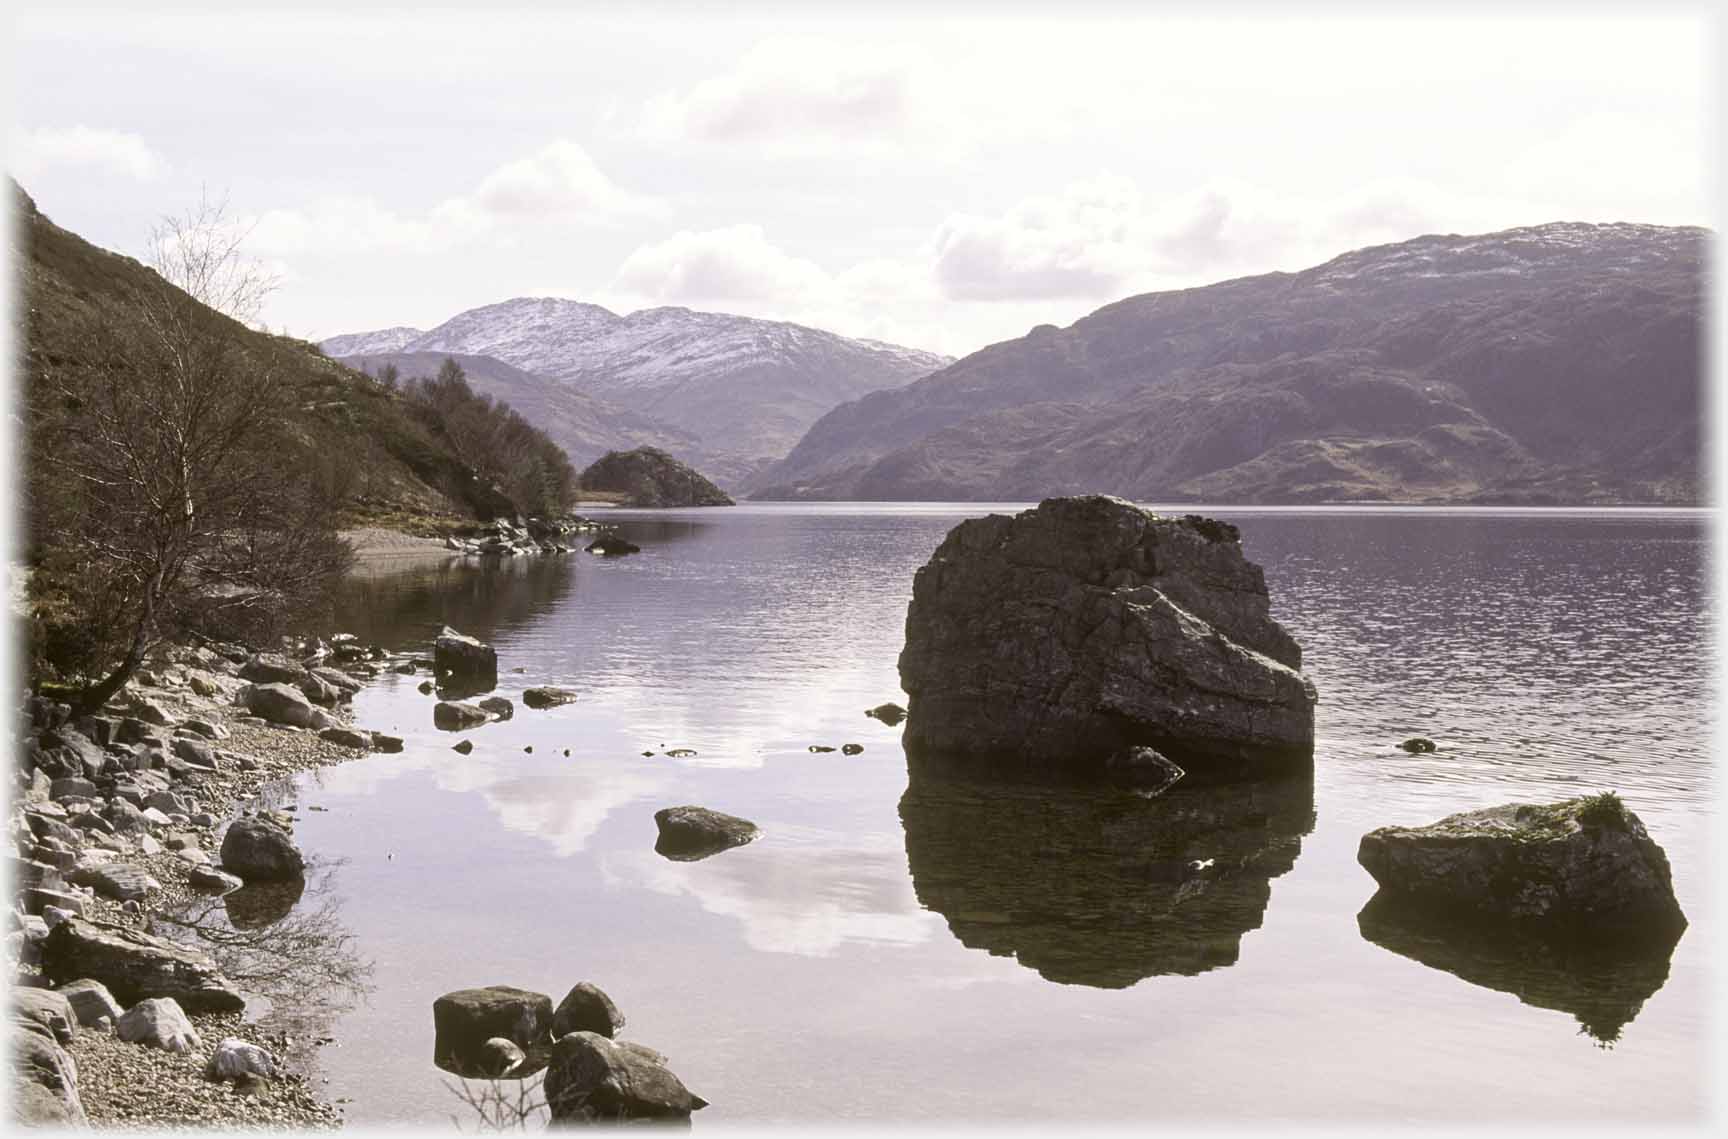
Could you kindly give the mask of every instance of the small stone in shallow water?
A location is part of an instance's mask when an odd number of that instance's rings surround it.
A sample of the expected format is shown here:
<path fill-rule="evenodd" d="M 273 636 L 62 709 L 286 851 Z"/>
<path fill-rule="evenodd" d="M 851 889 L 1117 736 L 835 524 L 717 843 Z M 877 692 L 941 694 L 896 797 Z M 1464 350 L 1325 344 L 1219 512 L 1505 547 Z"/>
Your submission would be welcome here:
<path fill-rule="evenodd" d="M 829 753 L 836 750 L 834 747 L 821 745 L 810 745 L 808 749 L 809 753 Z"/>
<path fill-rule="evenodd" d="M 1436 749 L 1436 745 L 1432 740 L 1422 737 L 1412 737 L 1402 742 L 1399 746 L 1405 751 L 1412 754 L 1433 753 Z"/>
<path fill-rule="evenodd" d="M 472 752 L 474 746 L 471 740 L 463 740 L 452 746 L 452 750 L 465 755 Z"/>
<path fill-rule="evenodd" d="M 666 755 L 670 757 L 679 758 L 693 757 L 698 754 L 696 750 L 688 748 L 675 748 L 667 751 Z"/>
<path fill-rule="evenodd" d="M 877 719 L 889 726 L 895 726 L 906 718 L 906 709 L 893 702 L 887 702 L 865 712 L 866 716 Z"/>
<path fill-rule="evenodd" d="M 841 750 L 842 754 L 850 756 L 860 754 L 863 750 L 862 745 L 854 743 L 849 743 L 842 746 Z"/>
<path fill-rule="evenodd" d="M 664 857 L 678 861 L 693 861 L 751 842 L 760 835 L 759 827 L 747 820 L 698 806 L 686 805 L 659 810 L 654 817 L 660 833 L 654 849 Z"/>

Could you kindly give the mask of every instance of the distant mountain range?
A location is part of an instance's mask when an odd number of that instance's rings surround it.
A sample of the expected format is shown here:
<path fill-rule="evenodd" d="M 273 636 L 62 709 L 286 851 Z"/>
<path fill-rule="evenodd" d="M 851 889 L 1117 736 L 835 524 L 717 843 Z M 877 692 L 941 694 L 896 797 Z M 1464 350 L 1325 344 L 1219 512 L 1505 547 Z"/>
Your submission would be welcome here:
<path fill-rule="evenodd" d="M 901 386 L 951 363 L 953 358 L 869 340 L 854 339 L 794 324 L 664 306 L 621 316 L 599 306 L 555 298 L 519 298 L 463 312 L 428 331 L 402 327 L 332 337 L 321 344 L 329 356 L 374 370 L 391 361 L 405 374 L 434 369 L 445 354 L 459 358 L 476 389 L 504 399 L 560 442 L 578 467 L 609 450 L 656 444 L 726 485 L 736 485 L 786 454 L 814 421 L 839 404 L 878 390 Z"/>
<path fill-rule="evenodd" d="M 824 414 L 785 459 L 747 482 L 756 499 L 1031 500 L 1058 494 L 1109 492 L 1140 500 L 1260 503 L 1344 501 L 1578 503 L 1702 503 L 1704 263 L 1708 230 L 1629 224 L 1556 223 L 1477 236 L 1437 235 L 1352 252 L 1300 273 L 1276 273 L 1116 301 L 1064 329 L 1041 325 L 1020 339 L 990 346 L 909 385 L 865 394 Z"/>

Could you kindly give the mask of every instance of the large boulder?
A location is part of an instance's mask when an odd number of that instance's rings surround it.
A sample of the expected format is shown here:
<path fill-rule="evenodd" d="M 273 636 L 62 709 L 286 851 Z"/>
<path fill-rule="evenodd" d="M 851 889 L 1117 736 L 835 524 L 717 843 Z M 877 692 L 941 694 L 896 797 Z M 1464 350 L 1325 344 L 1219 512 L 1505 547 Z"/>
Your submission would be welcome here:
<path fill-rule="evenodd" d="M 547 1041 L 553 1021 L 553 1005 L 550 996 L 506 986 L 493 986 L 449 992 L 436 999 L 433 1006 L 435 1037 L 434 1062 L 455 1071 L 490 1070 L 485 1044 L 493 1038 L 505 1038 L 528 1050 Z"/>
<path fill-rule="evenodd" d="M 625 1025 L 625 1018 L 611 999 L 605 992 L 589 982 L 580 982 L 571 989 L 555 1010 L 552 1028 L 553 1038 L 560 1038 L 573 1032 L 587 1031 L 611 1038 Z"/>
<path fill-rule="evenodd" d="M 543 1088 L 553 1122 L 622 1122 L 638 1120 L 687 1120 L 692 1111 L 708 1106 L 707 1101 L 689 1091 L 655 1051 L 627 1042 L 615 1041 L 591 1032 L 573 1032 L 555 1041 Z"/>
<path fill-rule="evenodd" d="M 497 658 L 495 650 L 477 639 L 460 633 L 446 625 L 434 641 L 434 670 L 440 686 L 475 692 L 485 691 L 497 685 Z"/>
<path fill-rule="evenodd" d="M 686 805 L 661 809 L 654 817 L 659 831 L 655 851 L 668 859 L 679 861 L 693 861 L 751 842 L 759 835 L 759 827 L 747 820 L 698 806 Z"/>
<path fill-rule="evenodd" d="M 237 699 L 250 712 L 271 723 L 319 730 L 336 725 L 335 721 L 326 713 L 312 704 L 300 690 L 281 683 L 249 684 L 240 690 Z"/>
<path fill-rule="evenodd" d="M 13 1015 L 30 1020 L 47 1029 L 60 1045 L 70 1044 L 79 1021 L 67 996 L 63 993 L 45 989 L 20 987 L 12 990 Z"/>
<path fill-rule="evenodd" d="M 71 1054 L 57 1042 L 50 1030 L 29 1018 L 15 1017 L 10 1040 L 13 1068 L 11 1113 L 14 1121 L 31 1126 L 81 1126 L 87 1122 L 79 1096 L 77 1065 Z"/>
<path fill-rule="evenodd" d="M 60 921 L 51 930 L 43 946 L 42 972 L 52 982 L 92 979 L 102 982 L 119 1001 L 128 1002 L 154 997 L 171 997 L 191 1011 L 240 1011 L 245 1005 L 242 997 L 206 954 L 185 945 L 166 941 L 123 926 L 73 917 Z"/>
<path fill-rule="evenodd" d="M 223 869 L 247 882 L 274 882 L 300 878 L 304 871 L 305 862 L 287 830 L 266 815 L 239 818 L 228 829 L 220 847 L 220 862 Z"/>
<path fill-rule="evenodd" d="M 201 1037 L 190 1022 L 180 1004 L 171 998 L 153 998 L 140 1001 L 124 1014 L 116 1024 L 116 1033 L 122 1041 L 142 1044 L 181 1054 L 202 1047 Z"/>
<path fill-rule="evenodd" d="M 143 867 L 127 863 L 110 863 L 81 867 L 69 874 L 69 880 L 75 884 L 92 888 L 101 896 L 121 901 L 142 900 L 153 890 L 161 890 L 161 884 Z"/>
<path fill-rule="evenodd" d="M 1666 853 L 1649 836 L 1640 819 L 1611 792 L 1549 804 L 1510 804 L 1455 814 L 1423 827 L 1382 827 L 1361 838 L 1357 860 L 1374 877 L 1383 894 L 1463 919 L 1511 923 L 1526 929 L 1595 940 L 1674 941 L 1687 924 L 1673 891 Z"/>
<path fill-rule="evenodd" d="M 1314 689 L 1300 673 L 1301 650 L 1271 616 L 1263 573 L 1244 557 L 1235 526 L 1195 516 L 1164 517 L 1112 496 L 1054 498 L 1012 517 L 992 515 L 955 526 L 915 578 L 899 671 L 908 699 L 907 751 L 990 765 L 1076 772 L 1096 769 L 1127 747 L 1147 745 L 1176 762 L 1194 778 L 1307 770 L 1312 764 Z"/>
<path fill-rule="evenodd" d="M 307 674 L 306 668 L 282 655 L 274 653 L 257 653 L 250 657 L 238 670 L 238 675 L 243 679 L 259 684 L 274 683 L 297 685 Z"/>
<path fill-rule="evenodd" d="M 101 1018 L 107 1017 L 111 1023 L 117 1023 L 124 1011 L 104 984 L 90 979 L 82 979 L 62 985 L 57 991 L 66 1000 L 75 1020 L 79 1025 L 87 1027 L 95 1025 Z"/>

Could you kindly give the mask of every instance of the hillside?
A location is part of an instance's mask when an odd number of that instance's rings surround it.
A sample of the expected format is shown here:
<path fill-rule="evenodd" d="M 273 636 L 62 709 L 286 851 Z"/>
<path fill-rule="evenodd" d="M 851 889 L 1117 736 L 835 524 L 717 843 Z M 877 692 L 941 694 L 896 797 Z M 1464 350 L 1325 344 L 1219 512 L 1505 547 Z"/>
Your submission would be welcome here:
<path fill-rule="evenodd" d="M 459 313 L 434 329 L 404 339 L 409 328 L 333 337 L 323 343 L 332 354 L 374 357 L 390 352 L 484 355 L 548 380 L 573 387 L 603 403 L 688 433 L 689 439 L 626 435 L 606 442 L 615 448 L 651 443 L 674 449 L 725 485 L 735 485 L 787 453 L 812 423 L 837 405 L 874 391 L 901 386 L 950 363 L 948 357 L 785 323 L 671 307 L 648 309 L 622 317 L 599 306 L 554 298 L 519 298 Z"/>
<path fill-rule="evenodd" d="M 1707 231 L 1695 228 L 1557 223 L 1477 236 L 1433 236 L 1355 251 L 1303 272 L 1266 274 L 1193 289 L 1136 296 L 1107 306 L 1064 329 L 1041 325 L 1018 340 L 993 345 L 901 390 L 877 392 L 836 408 L 816 423 L 787 458 L 752 481 L 757 499 L 1028 500 L 1058 494 L 1109 492 L 1140 500 L 1265 503 L 1336 501 L 1585 503 L 1702 501 L 1702 261 Z"/>
<path fill-rule="evenodd" d="M 403 400 L 360 373 L 328 359 L 312 344 L 253 331 L 205 308 L 204 319 L 227 324 L 239 352 L 256 367 L 272 369 L 276 381 L 290 390 L 298 408 L 295 424 L 307 463 L 316 465 L 342 501 L 341 525 L 392 524 L 425 531 L 447 522 L 510 512 L 514 506 L 480 481 L 443 440 L 408 413 Z M 28 390 L 51 369 L 68 373 L 112 367 L 114 345 L 143 336 L 137 296 L 160 283 L 152 270 L 134 260 L 99 248 L 53 223 L 14 182 L 17 219 L 14 264 L 18 267 L 24 350 L 22 385 Z"/>
<path fill-rule="evenodd" d="M 617 496 L 619 506 L 644 508 L 734 506 L 733 500 L 701 474 L 657 448 L 643 447 L 629 452 L 609 452 L 580 473 L 579 485 L 582 490 Z"/>
<path fill-rule="evenodd" d="M 668 424 L 612 406 L 571 385 L 551 382 L 489 356 L 457 353 L 391 351 L 350 355 L 331 354 L 340 362 L 377 376 L 389 364 L 397 368 L 402 378 L 434 376 L 445 359 L 455 359 L 475 391 L 509 403 L 511 407 L 550 436 L 580 469 L 611 449 L 656 445 L 684 452 L 697 446 L 696 436 Z"/>

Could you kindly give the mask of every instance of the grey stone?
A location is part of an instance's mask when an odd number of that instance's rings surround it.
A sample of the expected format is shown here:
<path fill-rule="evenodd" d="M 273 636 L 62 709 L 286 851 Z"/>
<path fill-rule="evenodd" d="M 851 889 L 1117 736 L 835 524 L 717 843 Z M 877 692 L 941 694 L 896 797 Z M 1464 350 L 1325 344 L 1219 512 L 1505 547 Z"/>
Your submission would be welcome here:
<path fill-rule="evenodd" d="M 166 941 L 123 926 L 73 917 L 54 926 L 43 946 L 42 965 L 43 975 L 55 982 L 88 979 L 100 981 L 122 1002 L 153 997 L 171 997 L 192 1011 L 240 1011 L 245 1001 L 207 955 L 191 947 Z"/>
<path fill-rule="evenodd" d="M 686 805 L 661 809 L 654 816 L 659 831 L 655 851 L 675 861 L 693 861 L 751 842 L 759 835 L 759 828 L 747 820 L 698 806 Z"/>
<path fill-rule="evenodd" d="M 279 654 L 271 653 L 260 653 L 252 656 L 240 667 L 238 674 L 241 678 L 259 684 L 272 684 L 297 685 L 308 673 L 304 667 Z"/>
<path fill-rule="evenodd" d="M 433 657 L 435 674 L 440 682 L 453 681 L 465 688 L 474 688 L 481 691 L 497 685 L 497 657 L 494 649 L 475 638 L 464 635 L 447 626 L 441 630 L 434 643 Z"/>
<path fill-rule="evenodd" d="M 120 1039 L 129 1043 L 138 1043 L 176 1053 L 182 1053 L 203 1047 L 201 1039 L 179 1003 L 172 998 L 150 998 L 138 1002 L 116 1022 L 116 1032 Z"/>
<path fill-rule="evenodd" d="M 435 1059 L 448 1066 L 459 1068 L 483 1062 L 485 1042 L 495 1037 L 507 1039 L 525 1048 L 531 1048 L 547 1039 L 553 1020 L 553 1006 L 550 996 L 505 986 L 491 986 L 448 992 L 434 1000 Z"/>
<path fill-rule="evenodd" d="M 342 746 L 367 751 L 371 750 L 372 738 L 370 733 L 342 727 L 326 728 L 318 734 L 321 739 Z"/>
<path fill-rule="evenodd" d="M 589 982 L 580 982 L 571 989 L 555 1010 L 552 1025 L 552 1034 L 555 1039 L 576 1031 L 589 1031 L 612 1039 L 625 1024 L 625 1018 L 607 994 Z"/>
<path fill-rule="evenodd" d="M 1591 939 L 1675 940 L 1687 923 L 1674 895 L 1668 860 L 1637 816 L 1611 793 L 1548 804 L 1512 804 L 1459 813 L 1424 827 L 1385 827 L 1362 837 L 1357 860 L 1378 882 L 1380 893 L 1465 919 L 1483 919 Z"/>
<path fill-rule="evenodd" d="M 687 1120 L 691 1112 L 707 1106 L 707 1101 L 689 1091 L 652 1050 L 641 1049 L 589 1032 L 575 1032 L 562 1037 L 555 1042 L 543 1087 L 553 1122 L 623 1122 L 637 1120 Z"/>
<path fill-rule="evenodd" d="M 434 708 L 434 723 L 437 728 L 448 731 L 465 730 L 488 722 L 489 717 L 485 711 L 473 704 L 445 701 L 439 701 Z"/>
<path fill-rule="evenodd" d="M 287 830 L 267 816 L 237 819 L 226 831 L 220 849 L 220 862 L 223 869 L 247 881 L 282 881 L 300 876 L 304 870 L 304 858 L 295 846 Z"/>
<path fill-rule="evenodd" d="M 526 1058 L 525 1052 L 514 1041 L 501 1037 L 495 1037 L 485 1041 L 481 1048 L 481 1066 L 491 1074 L 499 1076 L 506 1075 L 521 1065 Z"/>
<path fill-rule="evenodd" d="M 75 884 L 89 886 L 102 896 L 121 901 L 142 900 L 152 890 L 162 889 L 160 883 L 141 867 L 123 863 L 111 863 L 103 866 L 82 868 L 73 872 L 70 878 Z"/>
<path fill-rule="evenodd" d="M 1097 772 L 1109 756 L 1128 746 L 1153 746 L 1196 777 L 1307 771 L 1312 765 L 1314 691 L 1300 673 L 1300 648 L 1271 617 L 1262 571 L 1244 557 L 1234 526 L 1192 516 L 1164 517 L 1120 499 L 1096 496 L 1050 499 L 1013 517 L 992 515 L 956 525 L 915 578 L 898 671 L 910 701 L 905 739 L 909 758 L 1077 773 Z"/>
<path fill-rule="evenodd" d="M 36 1022 L 49 1030 L 57 1042 L 63 1045 L 71 1043 L 78 1022 L 67 996 L 49 989 L 16 987 L 12 990 L 12 1003 L 14 1014 Z"/>
<path fill-rule="evenodd" d="M 372 749 L 381 753 L 392 754 L 402 752 L 404 745 L 404 740 L 400 737 L 374 731 L 371 735 Z"/>
<path fill-rule="evenodd" d="M 521 701 L 528 707 L 534 709 L 544 709 L 574 702 L 578 699 L 578 694 L 567 689 L 552 687 L 535 687 L 524 690 Z"/>
<path fill-rule="evenodd" d="M 66 891 L 54 890 L 38 887 L 30 887 L 22 891 L 26 914 L 44 914 L 48 908 L 56 908 L 81 916 L 85 909 L 85 902 L 82 896 Z"/>
<path fill-rule="evenodd" d="M 12 1037 L 12 1061 L 17 1077 L 12 1085 L 12 1119 L 31 1126 L 82 1126 L 87 1122 L 79 1096 L 77 1067 L 73 1058 L 54 1038 L 52 1033 L 36 1022 L 15 1016 Z"/>
<path fill-rule="evenodd" d="M 240 690 L 237 698 L 249 711 L 272 723 L 319 730 L 334 725 L 327 713 L 313 706 L 300 691 L 279 683 L 249 684 Z"/>
<path fill-rule="evenodd" d="M 320 667 L 311 670 L 312 674 L 324 683 L 340 692 L 344 699 L 361 691 L 362 685 L 360 681 L 348 673 L 334 668 Z"/>
<path fill-rule="evenodd" d="M 81 777 L 64 777 L 52 781 L 50 788 L 50 796 L 57 801 L 73 796 L 95 799 L 98 794 L 95 784 L 89 780 Z"/>
<path fill-rule="evenodd" d="M 237 876 L 217 869 L 205 866 L 194 866 L 188 873 L 188 881 L 194 888 L 222 892 L 238 889 L 243 885 L 243 880 Z"/>
<path fill-rule="evenodd" d="M 214 741 L 226 738 L 229 734 L 225 728 L 206 720 L 194 718 L 185 721 L 180 725 L 181 729 L 209 740 Z"/>
<path fill-rule="evenodd" d="M 499 696 L 493 696 L 478 701 L 477 706 L 500 720 L 508 720 L 513 717 L 514 707 L 509 699 Z"/>
<path fill-rule="evenodd" d="M 866 715 L 876 719 L 889 726 L 895 726 L 905 719 L 907 710 L 894 702 L 888 702 L 866 711 Z"/>
<path fill-rule="evenodd" d="M 215 771 L 217 765 L 214 748 L 205 740 L 184 736 L 177 736 L 171 742 L 172 752 L 177 758 L 190 765 Z"/>
<path fill-rule="evenodd" d="M 277 1071 L 277 1062 L 271 1053 L 258 1045 L 233 1037 L 220 1041 L 207 1066 L 207 1077 L 219 1080 L 234 1080 L 246 1077 L 258 1079 L 273 1079 Z"/>
<path fill-rule="evenodd" d="M 106 1017 L 111 1025 L 121 1018 L 123 1010 L 108 989 L 101 982 L 89 979 L 80 979 L 60 986 L 57 991 L 66 999 L 78 1024 L 87 1027 L 96 1027 L 102 1018 Z"/>

